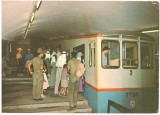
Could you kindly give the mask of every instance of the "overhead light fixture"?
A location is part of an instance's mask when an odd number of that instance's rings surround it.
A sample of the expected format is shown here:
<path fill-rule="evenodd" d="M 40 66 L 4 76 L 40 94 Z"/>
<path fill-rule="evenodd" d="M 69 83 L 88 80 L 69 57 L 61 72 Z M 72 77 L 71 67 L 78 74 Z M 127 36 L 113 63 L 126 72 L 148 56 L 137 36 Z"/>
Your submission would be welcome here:
<path fill-rule="evenodd" d="M 159 30 L 151 30 L 147 31 L 142 31 L 142 33 L 148 33 L 159 32 Z"/>
<path fill-rule="evenodd" d="M 24 40 L 26 38 L 27 34 L 28 31 L 26 31 L 24 36 Z"/>
<path fill-rule="evenodd" d="M 28 30 L 31 26 L 31 23 L 28 23 L 28 28 L 27 26 Z"/>
<path fill-rule="evenodd" d="M 36 6 L 37 11 L 38 10 L 42 2 L 42 0 L 38 0 Z"/>
<path fill-rule="evenodd" d="M 33 11 L 30 21 L 30 23 L 32 23 L 34 19 L 35 15 L 35 13 Z"/>

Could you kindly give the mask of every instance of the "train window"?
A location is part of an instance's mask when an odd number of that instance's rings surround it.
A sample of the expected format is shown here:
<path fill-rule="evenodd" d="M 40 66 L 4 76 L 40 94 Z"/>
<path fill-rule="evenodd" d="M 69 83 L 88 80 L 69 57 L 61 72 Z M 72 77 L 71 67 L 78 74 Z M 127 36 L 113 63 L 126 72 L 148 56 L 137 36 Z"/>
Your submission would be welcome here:
<path fill-rule="evenodd" d="M 153 54 L 153 50 L 152 52 L 153 49 L 152 44 L 146 43 L 141 43 L 141 66 L 143 69 L 147 69 L 152 68 L 153 64 L 153 60 L 152 62 L 153 58 L 152 56 Z"/>
<path fill-rule="evenodd" d="M 120 63 L 119 58 L 120 60 L 120 48 L 119 50 L 120 46 L 118 41 L 116 41 L 102 40 L 101 45 L 102 51 L 101 62 L 102 68 L 106 69 L 108 68 L 110 69 L 119 68 Z M 109 48 L 109 52 L 107 53 L 105 53 L 103 49 L 105 49 L 103 48 L 107 47 Z"/>
<path fill-rule="evenodd" d="M 123 68 L 137 68 L 138 66 L 138 46 L 136 42 L 129 42 L 125 41 L 124 43 L 123 41 L 122 47 L 123 47 L 122 52 L 123 54 L 122 53 L 122 58 Z"/>

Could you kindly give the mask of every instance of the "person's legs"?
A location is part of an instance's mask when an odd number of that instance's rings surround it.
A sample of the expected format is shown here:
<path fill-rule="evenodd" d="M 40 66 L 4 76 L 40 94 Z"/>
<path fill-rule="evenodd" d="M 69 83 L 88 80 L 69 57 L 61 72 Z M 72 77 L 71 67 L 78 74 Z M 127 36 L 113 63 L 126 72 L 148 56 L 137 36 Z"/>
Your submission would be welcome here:
<path fill-rule="evenodd" d="M 62 86 L 60 92 L 59 90 L 59 95 L 62 96 L 63 94 L 63 92 L 64 88 Z"/>
<path fill-rule="evenodd" d="M 20 77 L 20 62 L 18 58 L 17 67 L 17 76 Z"/>
<path fill-rule="evenodd" d="M 73 99 L 74 99 L 74 107 L 78 106 L 77 105 L 78 92 L 79 82 L 80 81 L 76 81 L 74 84 Z"/>
<path fill-rule="evenodd" d="M 32 93 L 33 99 L 38 99 L 39 98 L 37 94 L 37 85 L 38 81 L 37 83 L 38 78 L 37 80 L 36 76 L 33 75 L 33 92 Z"/>
<path fill-rule="evenodd" d="M 74 106 L 73 91 L 74 91 L 74 83 L 70 82 L 72 81 L 70 79 L 68 89 L 68 94 L 69 104 L 70 108 L 73 108 Z"/>
<path fill-rule="evenodd" d="M 56 81 L 55 85 L 54 94 L 58 94 L 58 89 L 61 78 L 61 74 L 62 68 L 57 68 L 56 75 Z"/>
<path fill-rule="evenodd" d="M 41 98 L 45 98 L 43 97 L 42 97 L 41 93 L 42 95 L 43 85 L 44 79 L 43 78 L 43 74 L 39 74 L 38 79 L 37 93 L 37 96 Z"/>
<path fill-rule="evenodd" d="M 63 94 L 65 97 L 66 95 L 66 87 L 64 87 Z"/>
<path fill-rule="evenodd" d="M 21 59 L 20 58 L 19 65 L 20 69 L 19 67 L 20 70 L 19 70 L 21 78 L 23 75 L 23 60 Z"/>

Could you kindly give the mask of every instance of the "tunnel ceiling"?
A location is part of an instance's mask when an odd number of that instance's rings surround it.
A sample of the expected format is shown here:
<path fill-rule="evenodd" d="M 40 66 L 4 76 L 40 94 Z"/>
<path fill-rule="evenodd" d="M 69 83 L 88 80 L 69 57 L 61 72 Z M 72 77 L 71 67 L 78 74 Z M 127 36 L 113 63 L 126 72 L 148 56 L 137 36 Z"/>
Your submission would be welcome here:
<path fill-rule="evenodd" d="M 155 2 L 147 1 L 100 1 L 102 2 L 96 1 L 42 1 L 40 8 L 36 11 L 34 20 L 31 24 L 26 39 L 30 38 L 33 39 L 46 39 L 48 40 L 74 37 L 86 35 L 91 35 L 99 33 L 105 34 L 112 33 L 127 32 L 132 33 L 139 32 L 143 30 L 158 29 L 159 25 L 159 4 Z M 25 39 L 24 38 L 25 31 L 31 15 L 37 1 L 2 1 L 2 39 L 12 41 Z M 158 32 L 150 35 L 154 37 L 158 38 Z"/>

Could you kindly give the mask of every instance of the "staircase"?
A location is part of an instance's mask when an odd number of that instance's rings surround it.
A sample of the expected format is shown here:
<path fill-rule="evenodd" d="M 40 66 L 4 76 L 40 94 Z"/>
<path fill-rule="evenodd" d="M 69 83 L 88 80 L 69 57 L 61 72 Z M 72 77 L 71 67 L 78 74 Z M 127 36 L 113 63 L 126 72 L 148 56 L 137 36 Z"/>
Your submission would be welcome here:
<path fill-rule="evenodd" d="M 87 104 L 84 103 L 84 101 L 78 101 L 77 105 L 77 109 L 76 109 L 73 111 L 68 112 L 67 109 L 68 111 L 69 107 L 68 102 L 54 103 L 55 102 L 51 103 L 37 104 L 19 105 L 5 106 L 2 107 L 2 112 L 5 113 L 90 113 L 92 112 L 92 108 Z"/>
<path fill-rule="evenodd" d="M 2 112 L 5 113 L 90 113 L 92 112 L 92 108 L 88 105 L 88 101 L 81 95 L 80 94 L 78 95 L 77 108 L 73 111 L 68 112 L 67 110 L 69 109 L 69 103 L 67 97 L 54 97 L 53 94 L 54 90 L 52 89 L 47 90 L 45 94 L 46 96 L 45 100 L 39 101 L 32 100 L 32 78 L 15 78 L 11 77 L 13 78 L 2 78 Z"/>

